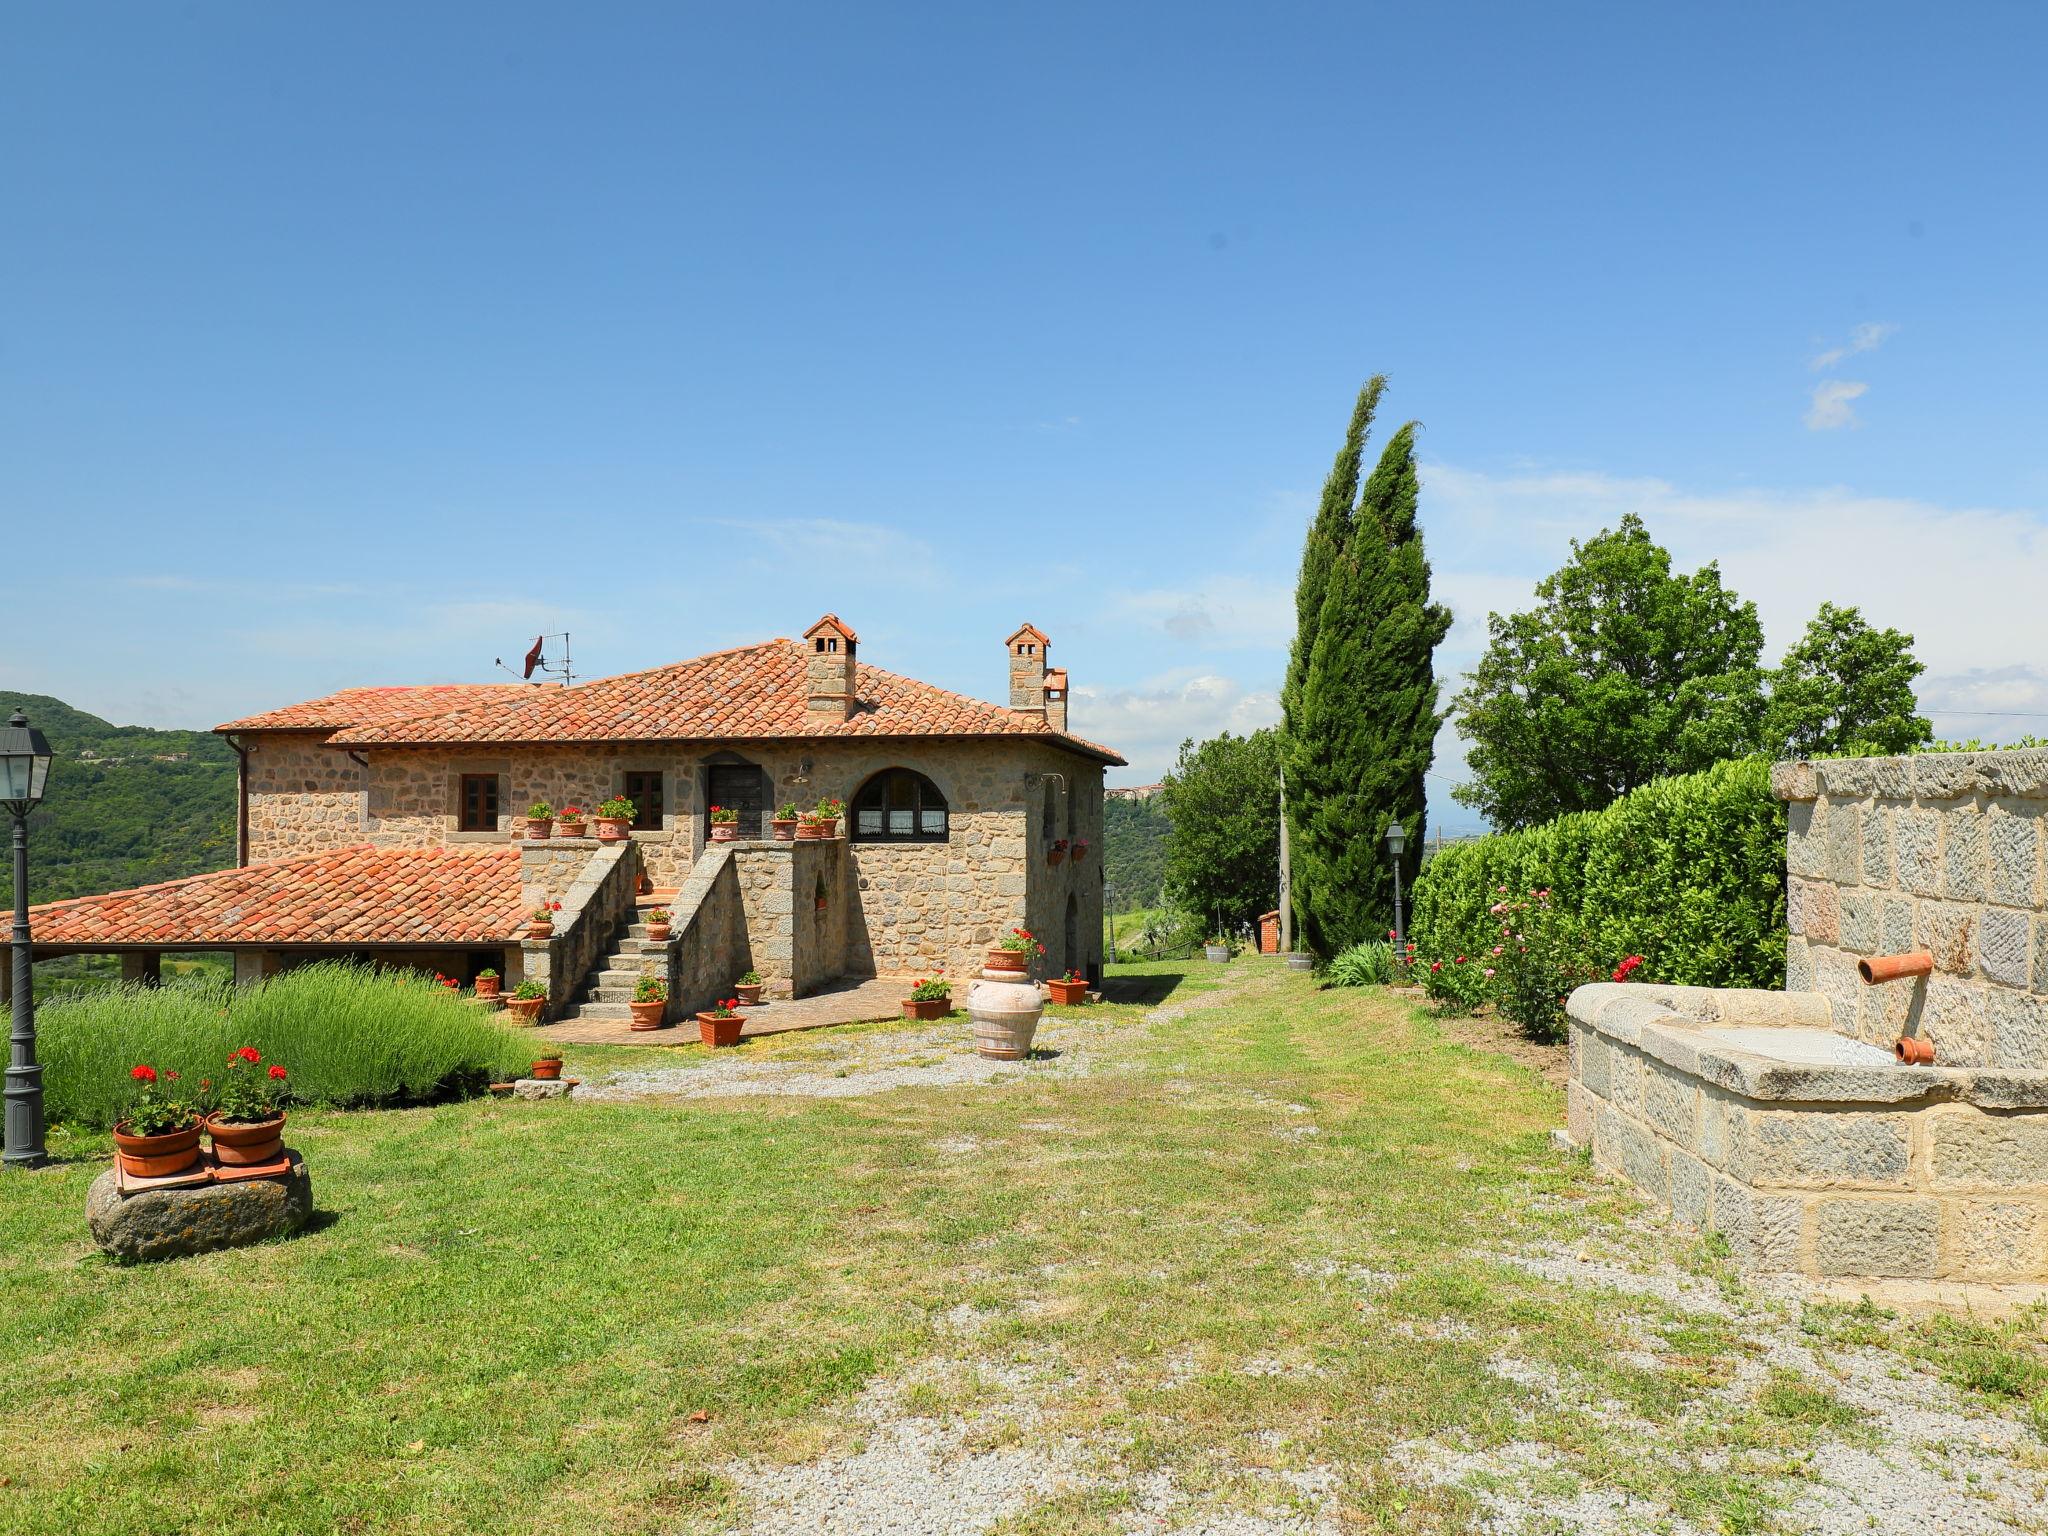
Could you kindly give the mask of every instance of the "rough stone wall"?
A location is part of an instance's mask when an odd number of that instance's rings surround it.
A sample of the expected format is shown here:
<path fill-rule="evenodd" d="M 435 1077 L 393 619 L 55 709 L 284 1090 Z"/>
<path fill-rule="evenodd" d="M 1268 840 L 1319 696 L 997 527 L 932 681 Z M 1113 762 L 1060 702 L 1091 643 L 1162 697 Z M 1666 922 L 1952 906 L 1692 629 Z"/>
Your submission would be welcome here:
<path fill-rule="evenodd" d="M 1773 769 L 1773 791 L 1789 804 L 1787 990 L 1818 990 L 1829 998 L 1838 1030 L 1884 1047 L 1908 1029 L 1934 1042 L 1941 1064 L 2048 1069 L 2048 901 L 2044 901 L 2043 824 L 2048 815 L 2048 751 L 2015 751 L 1784 763 Z M 1858 957 L 1926 948 L 1934 956 L 1935 974 L 1919 982 L 1865 986 L 1855 970 Z"/>
<path fill-rule="evenodd" d="M 572 1005 L 590 969 L 608 953 L 615 938 L 632 919 L 640 862 L 632 843 L 603 844 L 592 838 L 525 845 L 521 851 L 522 894 L 530 908 L 544 899 L 559 901 L 563 909 L 555 915 L 555 933 L 547 940 L 522 940 L 520 979 L 539 981 L 549 988 L 543 1016 L 552 1020 Z"/>
<path fill-rule="evenodd" d="M 743 759 L 765 770 L 774 800 L 809 805 L 828 795 L 850 801 L 867 778 L 888 767 L 908 767 L 932 779 L 949 802 L 951 835 L 944 844 L 846 843 L 837 875 L 829 873 L 825 924 L 808 936 L 846 972 L 862 974 L 978 973 L 980 952 L 997 933 L 1024 923 L 1047 938 L 1046 973 L 1073 966 L 1099 974 L 1101 959 L 1102 766 L 1043 742 L 936 738 L 925 741 L 710 742 L 638 752 L 599 748 L 522 749 L 506 755 L 400 751 L 371 754 L 363 825 L 369 840 L 409 847 L 515 837 L 533 799 L 588 807 L 617 790 L 626 769 L 664 771 L 667 788 L 663 828 L 631 836 L 653 884 L 666 888 L 684 884 L 704 847 L 703 776 L 708 759 Z M 457 833 L 454 783 L 464 771 L 500 773 L 501 832 Z M 1048 867 L 1039 821 L 1044 774 L 1059 774 L 1057 835 L 1090 840 L 1089 857 Z M 1065 953 L 1068 895 L 1076 906 L 1074 953 Z M 798 893 L 794 918 L 816 920 L 815 902 Z"/>
<path fill-rule="evenodd" d="M 320 746 L 325 733 L 291 732 L 259 732 L 246 737 L 250 857 L 251 861 L 341 847 L 365 841 L 365 769 L 347 755 Z"/>
<path fill-rule="evenodd" d="M 671 911 L 676 933 L 670 944 L 671 1015 L 686 1018 L 711 1006 L 716 1000 L 731 997 L 734 978 L 754 965 L 748 945 L 746 917 L 739 874 L 729 845 L 715 845 L 683 881 Z"/>
<path fill-rule="evenodd" d="M 1988 1111 L 1970 1103 L 1814 1104 L 1746 1099 L 1575 1020 L 1570 1035 L 1569 1122 L 1574 1140 L 1590 1147 L 1595 1165 L 1625 1178 L 1684 1222 L 1725 1235 L 1735 1261 L 1748 1271 L 1802 1273 L 1811 1278 L 1873 1277 L 2010 1283 L 2048 1278 L 2048 1110 Z"/>

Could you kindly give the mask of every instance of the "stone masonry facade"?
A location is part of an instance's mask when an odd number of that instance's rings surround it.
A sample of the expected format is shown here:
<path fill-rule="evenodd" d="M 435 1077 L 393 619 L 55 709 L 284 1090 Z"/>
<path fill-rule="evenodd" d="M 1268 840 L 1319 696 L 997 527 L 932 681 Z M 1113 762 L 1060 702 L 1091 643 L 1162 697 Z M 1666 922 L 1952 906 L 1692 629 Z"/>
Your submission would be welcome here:
<path fill-rule="evenodd" d="M 1773 769 L 1773 791 L 1789 805 L 1787 990 L 1816 990 L 1828 999 L 1838 1031 L 1886 1048 L 1904 1032 L 1933 1042 L 1940 1063 L 1958 1066 L 2048 1069 L 2048 889 L 2044 889 L 2044 819 L 2048 819 L 2048 751 L 2010 751 L 1787 763 Z M 1858 958 L 1918 949 L 1932 953 L 1934 973 L 1922 982 L 1864 986 L 1857 973 Z"/>
<path fill-rule="evenodd" d="M 656 888 L 680 888 L 706 848 L 706 772 L 710 763 L 749 763 L 761 768 L 776 800 L 808 806 L 827 794 L 849 801 L 872 775 L 890 767 L 909 767 L 933 782 L 949 806 L 949 835 L 943 843 L 846 842 L 846 858 L 793 896 L 804 920 L 787 942 L 805 946 L 788 964 L 801 972 L 838 966 L 837 974 L 914 974 L 941 970 L 963 981 L 978 972 L 980 951 L 999 933 L 1024 924 L 1046 941 L 1045 974 L 1072 968 L 1098 975 L 1102 957 L 1101 817 L 1103 765 L 1031 739 L 808 740 L 722 741 L 657 746 L 546 746 L 490 751 L 369 750 L 363 764 L 306 732 L 254 732 L 247 743 L 251 859 L 362 843 L 415 846 L 499 843 L 523 836 L 525 809 L 535 799 L 589 807 L 621 790 L 629 770 L 663 775 L 663 825 L 631 834 L 641 865 Z M 458 831 L 458 784 L 466 772 L 499 776 L 499 826 L 492 832 Z M 1053 865 L 1046 856 L 1052 837 L 1088 840 L 1090 856 Z"/>

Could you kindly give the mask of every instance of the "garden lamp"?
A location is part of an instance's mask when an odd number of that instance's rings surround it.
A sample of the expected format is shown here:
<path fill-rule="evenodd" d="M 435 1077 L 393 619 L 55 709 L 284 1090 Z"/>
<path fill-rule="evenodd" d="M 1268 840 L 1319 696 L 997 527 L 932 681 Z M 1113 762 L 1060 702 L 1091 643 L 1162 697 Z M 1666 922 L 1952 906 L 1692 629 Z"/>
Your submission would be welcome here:
<path fill-rule="evenodd" d="M 13 863 L 12 1008 L 9 1064 L 5 1073 L 4 1166 L 33 1168 L 47 1160 L 41 1070 L 35 1059 L 32 953 L 28 906 L 27 818 L 43 796 L 53 754 L 46 740 L 18 709 L 0 732 L 0 804 L 11 814 Z"/>
<path fill-rule="evenodd" d="M 1405 828 L 1399 818 L 1389 820 L 1385 833 L 1385 840 L 1393 862 L 1394 912 L 1394 952 L 1397 963 L 1405 968 L 1406 963 L 1404 919 L 1401 880 L 1401 862 L 1405 847 Z"/>

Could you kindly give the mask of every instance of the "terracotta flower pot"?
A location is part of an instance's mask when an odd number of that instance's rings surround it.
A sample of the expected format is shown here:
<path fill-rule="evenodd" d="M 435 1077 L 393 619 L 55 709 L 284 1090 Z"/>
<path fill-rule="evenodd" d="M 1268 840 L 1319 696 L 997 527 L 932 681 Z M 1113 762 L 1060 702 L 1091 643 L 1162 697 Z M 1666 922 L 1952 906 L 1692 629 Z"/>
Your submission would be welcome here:
<path fill-rule="evenodd" d="M 1030 955 L 1026 952 L 1009 950 L 992 946 L 986 951 L 984 968 L 988 971 L 1010 973 L 1021 976 L 1028 971 Z"/>
<path fill-rule="evenodd" d="M 771 838 L 778 841 L 793 841 L 798 834 L 800 824 L 798 820 L 792 819 L 770 819 Z"/>
<path fill-rule="evenodd" d="M 1932 1066 L 1936 1059 L 1936 1049 L 1932 1042 L 1923 1038 L 1903 1036 L 1895 1042 L 1895 1055 L 1900 1064 Z"/>
<path fill-rule="evenodd" d="M 662 1028 L 667 1005 L 666 1000 L 632 1001 L 628 1004 L 631 1015 L 631 1029 L 637 1031 L 648 1031 Z"/>
<path fill-rule="evenodd" d="M 903 1016 L 907 1020 L 930 1021 L 942 1018 L 950 1011 L 952 1006 L 950 996 L 932 999 L 905 999 L 902 1004 Z"/>
<path fill-rule="evenodd" d="M 1077 862 L 1086 858 L 1089 849 L 1084 845 L 1077 845 L 1071 849 L 1071 857 Z"/>
<path fill-rule="evenodd" d="M 1054 848 L 1047 851 L 1047 862 L 1049 866 L 1057 866 L 1065 861 L 1068 852 L 1063 849 Z"/>
<path fill-rule="evenodd" d="M 480 998 L 494 998 L 499 996 L 502 986 L 502 977 L 479 977 L 475 982 L 475 993 Z"/>
<path fill-rule="evenodd" d="M 1076 982 L 1055 979 L 1046 982 L 1054 1003 L 1064 1006 L 1086 1004 L 1088 984 L 1085 980 Z"/>
<path fill-rule="evenodd" d="M 839 817 L 820 819 L 818 835 L 820 839 L 830 840 L 839 837 Z"/>
<path fill-rule="evenodd" d="M 734 984 L 734 994 L 742 1005 L 756 1005 L 760 1003 L 762 989 L 764 984 Z"/>
<path fill-rule="evenodd" d="M 745 1020 L 737 1015 L 728 1018 L 718 1017 L 708 1013 L 698 1013 L 697 1018 L 699 1023 L 701 1043 L 714 1048 L 737 1046 Z"/>
<path fill-rule="evenodd" d="M 822 824 L 814 820 L 800 820 L 797 825 L 795 836 L 796 840 L 819 840 L 827 835 Z"/>
<path fill-rule="evenodd" d="M 538 1080 L 550 1081 L 559 1079 L 564 1065 L 559 1057 L 551 1060 L 535 1060 L 531 1066 L 531 1076 Z"/>
<path fill-rule="evenodd" d="M 526 818 L 527 836 L 530 840 L 545 840 L 550 837 L 553 825 L 552 818 Z"/>
<path fill-rule="evenodd" d="M 530 1025 L 536 1023 L 546 999 L 538 997 L 522 998 L 516 996 L 507 998 L 505 1002 L 506 1010 L 518 1023 Z"/>
<path fill-rule="evenodd" d="M 668 941 L 671 936 L 672 925 L 668 923 L 648 924 L 648 941 L 659 943 Z"/>
<path fill-rule="evenodd" d="M 600 841 L 613 842 L 624 840 L 628 835 L 630 828 L 630 818 L 598 816 L 595 820 L 596 835 Z"/>
<path fill-rule="evenodd" d="M 715 842 L 730 842 L 739 840 L 739 828 L 736 822 L 711 823 L 710 830 L 711 840 Z"/>
<path fill-rule="evenodd" d="M 563 837 L 578 838 L 585 836 L 587 829 L 587 821 L 572 821 L 564 819 L 556 823 L 558 834 Z"/>
<path fill-rule="evenodd" d="M 216 1161 L 225 1166 L 251 1166 L 276 1161 L 282 1154 L 282 1131 L 287 1117 L 281 1113 L 270 1119 L 260 1122 L 226 1122 L 214 1117 L 206 1119 L 205 1128 L 211 1140 Z"/>
<path fill-rule="evenodd" d="M 551 938 L 554 932 L 554 925 L 552 921 L 545 922 L 529 921 L 526 931 L 526 937 L 531 940 L 539 941 Z"/>
<path fill-rule="evenodd" d="M 157 1135 L 136 1135 L 124 1130 L 125 1120 L 114 1127 L 113 1136 L 122 1170 L 133 1177 L 163 1177 L 187 1172 L 199 1162 L 201 1124 L 196 1119 L 187 1128 Z"/>

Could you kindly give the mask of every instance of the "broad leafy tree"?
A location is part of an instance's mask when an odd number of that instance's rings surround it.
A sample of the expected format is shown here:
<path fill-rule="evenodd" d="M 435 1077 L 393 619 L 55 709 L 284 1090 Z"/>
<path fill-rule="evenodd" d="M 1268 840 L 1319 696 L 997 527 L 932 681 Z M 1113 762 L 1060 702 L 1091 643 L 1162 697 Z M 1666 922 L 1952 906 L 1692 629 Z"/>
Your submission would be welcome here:
<path fill-rule="evenodd" d="M 1925 669 L 1913 655 L 1914 636 L 1892 629 L 1874 630 L 1856 608 L 1825 603 L 1770 677 L 1770 698 L 1765 717 L 1766 744 L 1775 754 L 1793 756 L 1851 752 L 1893 754 L 1908 751 L 1933 739 L 1930 723 L 1919 715 L 1914 681 Z"/>
<path fill-rule="evenodd" d="M 1441 719 L 1432 655 L 1452 622 L 1447 608 L 1430 600 L 1430 570 L 1416 522 L 1419 488 L 1412 422 L 1390 440 L 1349 518 L 1348 533 L 1329 561 L 1299 687 L 1286 703 L 1286 751 L 1295 907 L 1305 948 L 1326 956 L 1388 929 L 1392 914 L 1392 870 L 1383 840 L 1387 823 L 1398 818 L 1408 830 L 1407 876 L 1419 866 L 1425 828 L 1424 779 Z M 1367 388 L 1376 403 L 1378 381 Z"/>
<path fill-rule="evenodd" d="M 1472 777 L 1455 795 L 1504 829 L 1531 825 L 1567 812 L 1599 809 L 1640 784 L 1756 750 L 1762 740 L 1764 698 L 1759 659 L 1763 634 L 1754 607 L 1723 587 L 1716 564 L 1690 574 L 1672 572 L 1670 557 L 1633 514 L 1574 549 L 1569 563 L 1537 585 L 1538 606 L 1525 613 L 1489 616 L 1490 644 L 1454 705 Z"/>
<path fill-rule="evenodd" d="M 1206 924 L 1234 927 L 1272 909 L 1278 885 L 1279 732 L 1267 728 L 1242 737 L 1227 732 L 1203 743 L 1183 742 L 1175 769 L 1163 780 L 1159 800 L 1171 824 L 1165 855 L 1165 889 L 1175 904 L 1201 917 Z"/>

